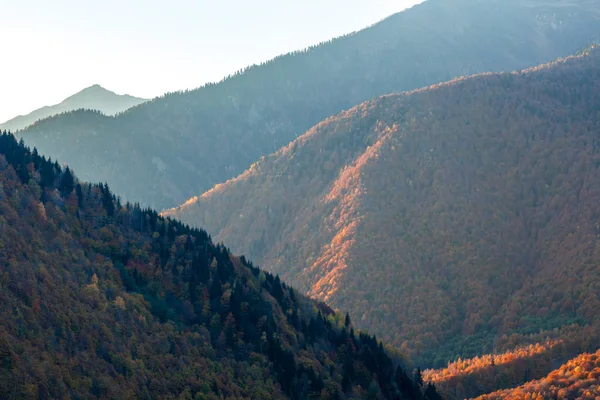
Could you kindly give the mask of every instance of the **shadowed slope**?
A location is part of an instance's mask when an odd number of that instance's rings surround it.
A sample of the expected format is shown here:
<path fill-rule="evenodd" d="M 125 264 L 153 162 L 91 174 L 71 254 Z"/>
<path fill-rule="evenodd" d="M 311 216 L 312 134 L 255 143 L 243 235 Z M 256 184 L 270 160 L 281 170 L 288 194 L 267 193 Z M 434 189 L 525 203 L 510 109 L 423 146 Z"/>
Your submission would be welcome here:
<path fill-rule="evenodd" d="M 69 167 L 64 169 L 18 143 L 13 135 L 0 133 L 0 320 L 0 399 L 192 399 L 304 399 L 311 398 L 438 399 L 432 387 L 417 385 L 407 374 L 399 359 L 392 359 L 377 338 L 354 330 L 351 321 L 323 304 L 306 298 L 274 276 L 258 269 L 243 257 L 234 257 L 224 245 L 214 245 L 207 233 L 161 217 L 154 211 L 119 201 L 105 184 L 91 185 L 77 181 Z"/>

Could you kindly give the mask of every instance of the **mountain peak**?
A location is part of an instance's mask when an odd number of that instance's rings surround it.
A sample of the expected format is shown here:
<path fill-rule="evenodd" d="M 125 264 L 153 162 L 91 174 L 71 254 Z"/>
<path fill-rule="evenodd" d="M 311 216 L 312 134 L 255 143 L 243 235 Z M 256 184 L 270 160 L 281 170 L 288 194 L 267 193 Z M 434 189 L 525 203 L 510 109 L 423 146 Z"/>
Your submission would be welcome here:
<path fill-rule="evenodd" d="M 26 127 L 40 120 L 59 114 L 80 109 L 86 109 L 97 110 L 107 115 L 115 115 L 141 103 L 146 101 L 146 99 L 134 97 L 126 94 L 120 95 L 103 87 L 98 84 L 94 84 L 68 97 L 58 104 L 44 107 L 33 111 L 25 116 L 18 116 L 0 125 L 0 130 L 4 130 L 15 131 Z"/>
<path fill-rule="evenodd" d="M 240 174 L 257 160 L 288 144 L 300 134 L 330 116 L 368 100 L 386 94 L 411 90 L 479 72 L 520 70 L 568 55 L 587 45 L 600 26 L 598 7 L 577 4 L 562 7 L 532 6 L 513 0 L 499 10 L 482 1 L 466 0 L 448 2 L 437 0 L 425 2 L 360 32 L 325 43 L 305 52 L 295 52 L 234 74 L 235 78 L 187 92 L 170 94 L 136 108 L 109 124 L 83 119 L 79 125 L 73 125 L 70 116 L 59 118 L 52 124 L 35 125 L 24 134 L 29 144 L 54 157 L 64 157 L 81 175 L 94 181 L 109 181 L 123 197 L 162 209 L 170 208 Z M 115 140 L 127 140 L 127 157 L 104 158 L 113 153 L 109 148 Z M 545 19 L 556 25 L 549 14 L 572 15 L 559 20 L 560 31 L 548 28 Z M 105 141 L 96 146 L 85 140 L 76 140 L 85 137 L 103 137 Z M 155 157 L 139 152 L 139 141 L 144 141 Z M 169 147 L 165 148 L 165 137 L 170 137 Z"/>
<path fill-rule="evenodd" d="M 98 84 L 94 84 L 94 85 L 87 87 L 76 93 L 68 97 L 59 104 L 65 103 L 69 101 L 76 100 L 84 96 L 90 96 L 117 97 L 130 97 L 127 95 L 119 95 L 114 92 L 109 90 Z"/>
<path fill-rule="evenodd" d="M 110 90 L 99 84 L 94 84 L 87 87 L 78 92 L 68 98 L 77 96 L 82 94 L 103 95 L 108 95 L 118 97 L 124 97 L 137 98 L 126 94 L 118 94 L 114 91 Z"/>
<path fill-rule="evenodd" d="M 82 90 L 81 92 L 92 91 L 112 92 L 98 84 L 94 84 L 94 85 L 88 87 Z"/>

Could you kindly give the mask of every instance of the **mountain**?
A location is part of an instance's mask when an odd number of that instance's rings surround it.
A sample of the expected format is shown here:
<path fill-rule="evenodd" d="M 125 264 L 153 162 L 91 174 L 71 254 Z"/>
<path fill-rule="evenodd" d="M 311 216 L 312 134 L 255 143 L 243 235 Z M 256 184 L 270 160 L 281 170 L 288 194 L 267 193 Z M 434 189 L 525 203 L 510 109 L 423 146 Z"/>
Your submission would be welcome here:
<path fill-rule="evenodd" d="M 97 110 L 107 115 L 115 115 L 148 100 L 126 95 L 119 95 L 98 85 L 93 85 L 67 98 L 60 103 L 52 106 L 47 106 L 43 107 L 23 116 L 18 116 L 0 124 L 0 130 L 16 131 L 25 128 L 38 121 L 55 115 L 80 109 Z"/>
<path fill-rule="evenodd" d="M 459 359 L 438 370 L 424 370 L 422 376 L 424 381 L 433 382 L 444 399 L 451 400 L 473 399 L 481 395 L 504 389 L 512 389 L 536 380 L 546 378 L 549 372 L 557 368 L 560 364 L 569 361 L 573 356 L 588 352 L 593 352 L 598 348 L 597 344 L 600 337 L 600 331 L 591 327 L 570 327 L 541 334 L 523 335 L 515 335 L 520 337 L 503 336 L 496 344 L 495 353 L 475 357 L 471 359 Z M 514 347 L 515 339 L 528 344 Z"/>
<path fill-rule="evenodd" d="M 105 184 L 91 185 L 77 181 L 72 171 L 48 160 L 18 143 L 14 136 L 5 133 L 0 136 L 0 314 L 0 399 L 52 398 L 103 399 L 139 398 L 206 399 L 233 398 L 239 399 L 306 398 L 440 399 L 433 386 L 413 381 L 395 355 L 393 359 L 375 337 L 353 330 L 351 319 L 303 296 L 274 276 L 255 267 L 243 257 L 235 257 L 222 245 L 214 245 L 207 233 L 161 217 L 154 211 L 119 201 Z"/>
<path fill-rule="evenodd" d="M 531 382 L 517 388 L 508 390 L 501 391 L 479 397 L 478 400 L 497 400 L 546 399 L 570 399 L 593 400 L 600 398 L 600 385 L 598 384 L 600 379 L 600 351 L 592 354 L 583 354 L 572 360 L 551 373 L 543 379 Z"/>
<path fill-rule="evenodd" d="M 403 94 L 382 96 L 323 121 L 284 148 L 254 164 L 247 172 L 164 214 L 202 227 L 239 253 L 243 253 L 300 290 L 348 312 L 357 325 L 396 346 L 423 366 L 441 367 L 448 361 L 490 352 L 500 335 L 534 333 L 575 324 L 583 326 L 600 322 L 600 249 L 599 245 L 600 159 L 600 48 L 591 48 L 582 55 L 520 72 L 476 75 Z"/>
<path fill-rule="evenodd" d="M 114 117 L 79 111 L 42 121 L 23 132 L 26 143 L 47 155 L 76 169 L 82 179 L 93 182 L 106 181 L 125 199 L 160 209 L 178 206 L 191 197 L 240 174 L 254 162 L 288 144 L 308 129 L 329 116 L 380 95 L 409 90 L 480 72 L 523 69 L 569 55 L 586 46 L 600 33 L 600 8 L 597 0 L 429 0 L 421 4 L 391 17 L 367 29 L 306 50 L 285 55 L 258 66 L 252 66 L 216 84 L 210 84 L 193 91 L 168 94 Z"/>

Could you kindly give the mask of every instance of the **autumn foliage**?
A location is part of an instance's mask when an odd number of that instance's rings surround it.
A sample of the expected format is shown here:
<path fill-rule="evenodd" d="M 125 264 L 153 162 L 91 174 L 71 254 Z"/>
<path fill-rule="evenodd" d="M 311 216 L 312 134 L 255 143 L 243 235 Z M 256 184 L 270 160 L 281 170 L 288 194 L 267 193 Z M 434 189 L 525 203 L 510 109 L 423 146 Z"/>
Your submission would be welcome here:
<path fill-rule="evenodd" d="M 397 357 L 392 358 L 375 337 L 354 330 L 351 319 L 301 295 L 275 276 L 261 271 L 243 257 L 234 257 L 223 244 L 214 244 L 206 232 L 160 216 L 155 211 L 120 201 L 105 184 L 81 183 L 70 169 L 37 154 L 6 133 L 0 135 L 0 311 L 0 399 L 164 399 L 374 398 L 438 398 L 433 387 L 415 382 Z"/>
<path fill-rule="evenodd" d="M 449 361 L 493 352 L 496 342 L 505 335 L 527 335 L 570 325 L 593 326 L 600 320 L 600 248 L 599 244 L 600 150 L 597 133 L 600 129 L 600 51 L 593 48 L 583 55 L 521 72 L 477 75 L 411 92 L 378 98 L 323 121 L 286 147 L 254 164 L 243 174 L 166 213 L 206 229 L 237 252 L 244 253 L 301 290 L 350 313 L 356 324 L 399 348 L 419 364 L 440 368 Z"/>
<path fill-rule="evenodd" d="M 433 382 L 447 400 L 472 398 L 501 389 L 513 388 L 532 380 L 540 379 L 544 377 L 557 366 L 577 355 L 595 348 L 591 343 L 597 343 L 600 338 L 600 333 L 597 328 L 589 327 L 570 326 L 562 329 L 558 329 L 537 334 L 517 337 L 505 336 L 496 341 L 497 349 L 496 353 L 479 356 L 469 359 L 459 359 L 438 370 L 431 369 L 423 371 L 423 379 L 427 382 Z M 515 348 L 515 343 L 522 344 Z"/>
<path fill-rule="evenodd" d="M 597 400 L 600 396 L 600 351 L 593 354 L 583 354 L 572 360 L 551 373 L 543 379 L 530 382 L 515 389 L 500 391 L 479 397 L 478 400 L 530 400 L 563 399 Z"/>

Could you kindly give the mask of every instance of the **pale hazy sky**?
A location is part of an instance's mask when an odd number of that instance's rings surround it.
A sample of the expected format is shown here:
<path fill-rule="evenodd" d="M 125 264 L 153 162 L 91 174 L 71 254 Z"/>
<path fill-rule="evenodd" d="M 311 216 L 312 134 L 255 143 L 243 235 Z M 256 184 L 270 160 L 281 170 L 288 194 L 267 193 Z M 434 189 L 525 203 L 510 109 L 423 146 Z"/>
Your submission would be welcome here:
<path fill-rule="evenodd" d="M 363 28 L 421 1 L 410 0 L 150 0 L 0 0 L 0 122 L 43 106 L 57 103 L 72 94 L 96 83 L 116 92 L 151 98 L 166 92 L 201 86 L 205 82 L 220 80 L 224 76 L 245 66 L 267 60 L 275 56 Z"/>

